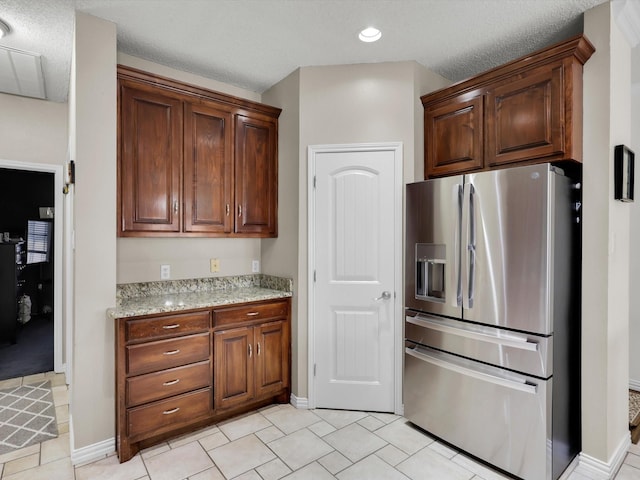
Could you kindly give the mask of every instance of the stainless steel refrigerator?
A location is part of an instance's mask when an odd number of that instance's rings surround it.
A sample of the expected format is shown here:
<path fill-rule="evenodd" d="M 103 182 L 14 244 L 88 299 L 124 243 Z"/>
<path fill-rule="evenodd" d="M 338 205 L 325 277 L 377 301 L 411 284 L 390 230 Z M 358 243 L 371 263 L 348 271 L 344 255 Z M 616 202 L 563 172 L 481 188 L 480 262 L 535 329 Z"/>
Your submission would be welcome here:
<path fill-rule="evenodd" d="M 548 163 L 423 181 L 406 186 L 405 317 L 404 417 L 426 431 L 492 465 L 526 480 L 557 479 L 580 450 L 580 294 L 579 185 Z"/>

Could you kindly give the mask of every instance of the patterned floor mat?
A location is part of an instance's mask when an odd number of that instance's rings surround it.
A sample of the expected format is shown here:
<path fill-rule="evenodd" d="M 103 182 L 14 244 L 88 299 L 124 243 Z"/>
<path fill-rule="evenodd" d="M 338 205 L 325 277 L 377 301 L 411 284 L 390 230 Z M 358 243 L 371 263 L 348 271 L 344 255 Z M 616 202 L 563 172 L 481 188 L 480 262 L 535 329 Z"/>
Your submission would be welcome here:
<path fill-rule="evenodd" d="M 56 416 L 52 390 L 49 380 L 0 390 L 0 454 L 5 453 L 56 437 L 58 434 Z"/>

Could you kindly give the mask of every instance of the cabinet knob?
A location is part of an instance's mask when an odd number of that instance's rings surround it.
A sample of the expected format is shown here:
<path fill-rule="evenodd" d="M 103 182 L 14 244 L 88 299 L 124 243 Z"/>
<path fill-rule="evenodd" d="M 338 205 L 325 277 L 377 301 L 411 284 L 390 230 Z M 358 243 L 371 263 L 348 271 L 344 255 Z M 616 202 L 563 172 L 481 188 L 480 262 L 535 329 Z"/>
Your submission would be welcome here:
<path fill-rule="evenodd" d="M 174 213 L 178 214 L 178 201 L 176 200 L 174 200 L 173 207 Z"/>
<path fill-rule="evenodd" d="M 241 217 L 242 215 L 242 205 L 238 205 L 238 217 Z"/>
<path fill-rule="evenodd" d="M 257 344 L 257 355 L 260 356 L 261 352 L 261 346 L 259 341 Z"/>
<path fill-rule="evenodd" d="M 226 204 L 226 215 L 229 216 L 230 212 L 230 205 L 228 204 Z"/>
<path fill-rule="evenodd" d="M 248 346 L 248 353 L 250 359 L 252 356 L 252 346 L 250 343 Z"/>

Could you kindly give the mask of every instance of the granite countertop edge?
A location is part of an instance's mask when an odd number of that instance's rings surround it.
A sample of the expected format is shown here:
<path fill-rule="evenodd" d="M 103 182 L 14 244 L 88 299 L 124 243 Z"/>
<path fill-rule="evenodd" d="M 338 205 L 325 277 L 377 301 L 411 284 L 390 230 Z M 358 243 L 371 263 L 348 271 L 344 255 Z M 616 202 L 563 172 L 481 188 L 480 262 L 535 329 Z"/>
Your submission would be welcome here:
<path fill-rule="evenodd" d="M 122 318 L 209 308 L 219 306 L 274 299 L 292 297 L 292 282 L 288 279 L 279 279 L 281 282 L 263 281 L 240 282 L 233 282 L 222 288 L 211 288 L 210 284 L 184 291 L 174 288 L 176 285 L 166 281 L 166 288 L 148 288 L 150 284 L 132 284 L 118 285 L 118 295 L 116 307 L 106 309 L 107 317 L 114 320 Z M 137 290 L 139 295 L 129 294 Z M 184 286 L 184 282 L 180 281 L 180 286 Z M 272 288 L 276 287 L 285 286 L 282 288 Z"/>

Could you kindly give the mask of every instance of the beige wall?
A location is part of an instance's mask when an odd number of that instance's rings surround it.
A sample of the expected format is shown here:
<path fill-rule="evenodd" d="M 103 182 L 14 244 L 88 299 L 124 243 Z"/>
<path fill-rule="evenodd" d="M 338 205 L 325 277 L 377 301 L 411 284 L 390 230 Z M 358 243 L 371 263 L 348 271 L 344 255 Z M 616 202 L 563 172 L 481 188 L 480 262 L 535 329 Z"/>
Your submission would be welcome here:
<path fill-rule="evenodd" d="M 292 278 L 295 293 L 292 299 L 292 359 L 298 359 L 300 354 L 299 345 L 306 345 L 306 338 L 300 336 L 298 325 L 298 293 L 299 289 L 298 260 L 298 220 L 300 204 L 298 199 L 299 181 L 299 165 L 300 161 L 298 152 L 299 138 L 300 108 L 299 92 L 300 86 L 300 71 L 296 70 L 263 94 L 263 102 L 279 107 L 283 110 L 279 119 L 278 162 L 278 237 L 274 239 L 263 239 L 261 244 L 262 270 L 270 274 Z M 292 364 L 292 391 L 297 394 L 301 382 L 299 362 L 294 360 Z"/>
<path fill-rule="evenodd" d="M 613 146 L 620 143 L 628 144 L 630 139 L 630 49 L 611 16 L 611 4 L 606 3 L 585 13 L 585 33 L 597 49 L 584 68 L 584 108 L 583 230 L 582 369 L 582 412 L 583 456 L 608 463 L 629 440 L 627 421 L 629 286 L 629 205 L 613 200 Z"/>
<path fill-rule="evenodd" d="M 636 247 L 640 244 L 640 175 L 638 171 L 640 167 L 640 80 L 632 85 L 631 94 L 631 132 L 630 147 L 634 152 L 636 157 L 635 194 L 635 202 L 629 205 L 631 217 L 631 242 L 632 247 L 630 253 L 630 292 L 640 292 L 640 249 Z M 640 390 L 640 348 L 635 348 L 636 345 L 640 345 L 640 295 L 630 294 L 630 310 L 629 325 L 630 329 L 629 344 L 634 348 L 630 348 L 629 371 L 630 384 L 635 389 Z M 639 69 L 640 65 L 632 65 Z"/>
<path fill-rule="evenodd" d="M 106 319 L 106 309 L 114 305 L 116 277 L 116 239 L 115 235 L 116 215 L 115 189 L 116 185 L 116 25 L 85 14 L 77 13 L 75 29 L 75 68 L 74 87 L 75 125 L 70 128 L 76 163 L 76 183 L 73 193 L 75 241 L 74 284 L 73 364 L 71 388 L 72 449 L 76 450 L 112 438 L 114 434 L 114 323 Z"/>
<path fill-rule="evenodd" d="M 67 104 L 10 95 L 0 93 L 0 154 L 0 158 L 7 160 L 63 165 L 67 158 L 68 132 L 68 109 Z"/>
<path fill-rule="evenodd" d="M 405 181 L 413 181 L 416 168 L 416 157 L 421 164 L 422 137 L 416 139 L 416 118 L 420 116 L 420 100 L 416 98 L 416 90 L 422 94 L 445 85 L 447 81 L 429 72 L 415 62 L 392 62 L 388 63 L 313 67 L 303 67 L 266 93 L 264 98 L 276 98 L 298 109 L 299 121 L 280 123 L 281 147 L 286 149 L 285 165 L 298 161 L 287 181 L 292 200 L 297 203 L 297 220 L 291 223 L 291 231 L 286 238 L 281 235 L 269 248 L 263 247 L 263 256 L 270 249 L 278 248 L 279 253 L 271 257 L 279 261 L 295 251 L 287 252 L 287 242 L 297 243 L 297 257 L 295 266 L 291 264 L 291 256 L 287 257 L 288 270 L 297 268 L 295 326 L 295 352 L 293 359 L 295 376 L 293 394 L 303 398 L 308 396 L 308 380 L 307 277 L 308 273 L 307 196 L 307 149 L 309 145 L 386 142 L 401 141 L 404 147 L 403 172 Z M 289 88 L 298 89 L 297 100 L 295 91 L 290 93 Z M 274 246 L 283 241 L 280 247 Z"/>
<path fill-rule="evenodd" d="M 160 280 L 160 265 L 169 264 L 171 268 L 171 279 L 180 279 L 251 274 L 252 260 L 261 260 L 260 239 L 164 238 L 117 238 L 117 283 L 128 283 Z M 117 53 L 118 63 L 209 89 L 255 101 L 261 101 L 260 94 L 185 72 L 180 71 L 142 59 L 121 53 Z M 210 273 L 210 258 L 218 258 L 220 262 L 220 272 Z M 264 268 L 260 269 L 266 273 L 272 273 Z M 116 227 L 114 222 L 113 226 L 114 232 Z"/>

